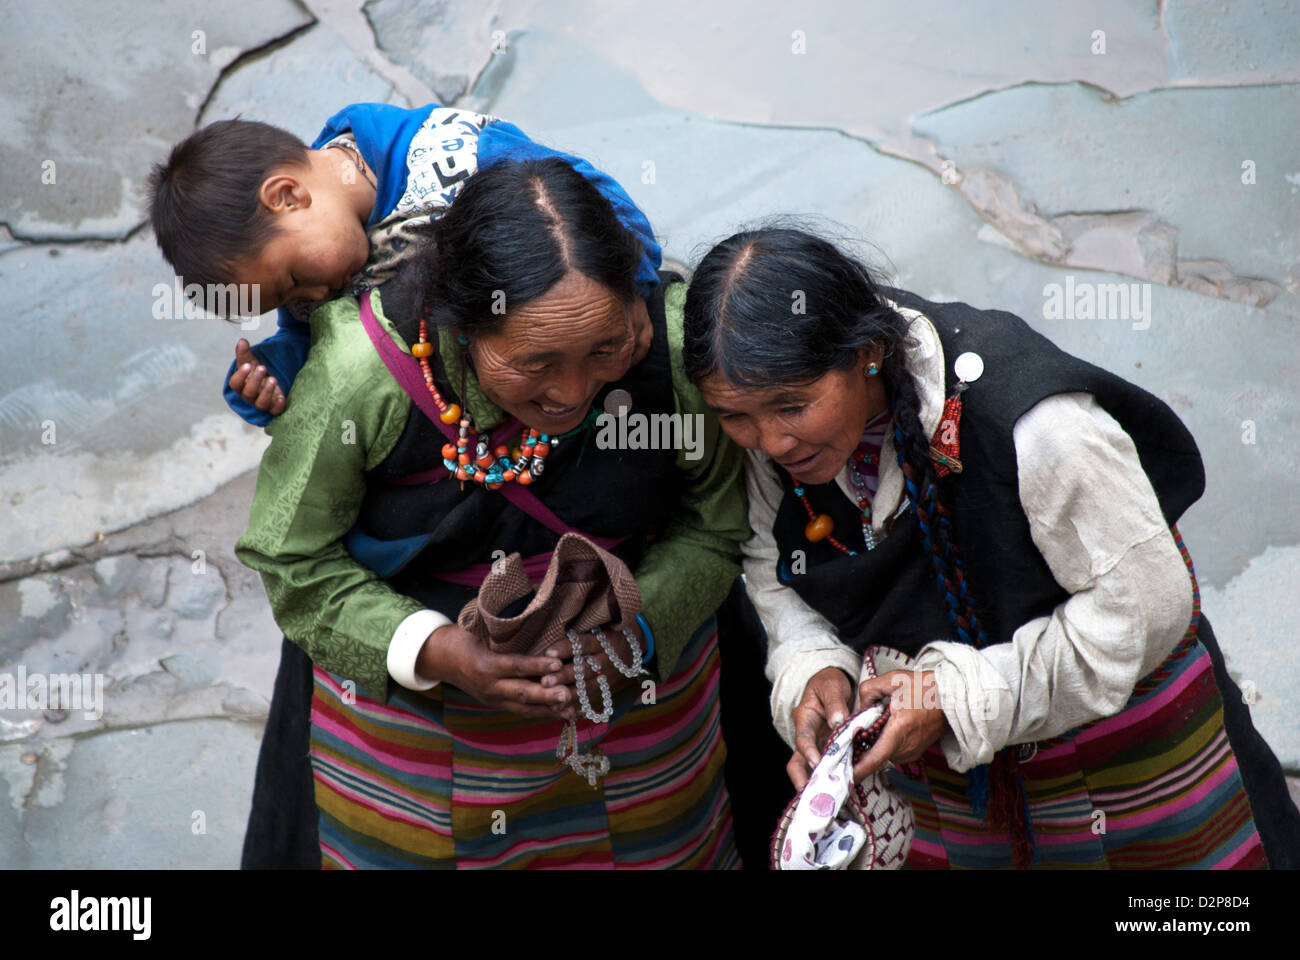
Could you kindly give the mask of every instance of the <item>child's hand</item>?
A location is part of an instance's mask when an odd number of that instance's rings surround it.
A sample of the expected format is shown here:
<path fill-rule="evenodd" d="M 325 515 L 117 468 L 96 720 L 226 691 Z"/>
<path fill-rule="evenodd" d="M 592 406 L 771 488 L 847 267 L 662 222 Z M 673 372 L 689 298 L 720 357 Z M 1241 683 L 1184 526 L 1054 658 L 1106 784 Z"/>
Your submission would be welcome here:
<path fill-rule="evenodd" d="M 236 369 L 229 382 L 229 387 L 257 409 L 275 416 L 282 413 L 286 405 L 286 398 L 273 376 L 268 378 L 266 369 L 251 350 L 249 342 L 241 338 L 236 345 Z"/>

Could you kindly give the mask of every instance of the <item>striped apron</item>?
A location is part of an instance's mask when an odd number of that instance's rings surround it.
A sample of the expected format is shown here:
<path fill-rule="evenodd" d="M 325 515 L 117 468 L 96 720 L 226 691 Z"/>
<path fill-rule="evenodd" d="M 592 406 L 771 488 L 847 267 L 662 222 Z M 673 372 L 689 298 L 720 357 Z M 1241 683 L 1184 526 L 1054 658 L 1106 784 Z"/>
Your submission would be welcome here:
<path fill-rule="evenodd" d="M 1195 611 L 1187 632 L 1166 660 L 1139 684 L 1120 713 L 1023 748 L 1019 767 L 1027 802 L 1029 827 L 1035 849 L 1033 867 L 1081 869 L 1262 869 L 1268 865 L 1239 769 L 1225 732 L 1223 706 L 1207 649 L 1197 638 L 1199 595 L 1193 575 Z M 905 868 L 1010 868 L 1013 860 L 1007 834 L 990 830 L 971 810 L 965 775 L 950 770 L 937 743 L 919 761 L 924 776 L 914 780 L 895 769 L 890 781 L 914 806 L 916 830 Z"/>
<path fill-rule="evenodd" d="M 385 704 L 333 674 L 314 667 L 310 753 L 318 808 L 322 866 L 327 869 L 392 868 L 714 869 L 739 868 L 724 777 L 725 747 L 720 734 L 719 671 L 715 622 L 712 618 L 694 634 L 671 678 L 654 688 L 631 687 L 618 693 L 615 712 L 609 723 L 595 725 L 579 719 L 579 740 L 585 750 L 597 745 L 610 757 L 610 772 L 594 789 L 555 758 L 562 721 L 536 721 L 481 705 L 457 689 L 443 684 L 424 694 L 401 689 Z"/>

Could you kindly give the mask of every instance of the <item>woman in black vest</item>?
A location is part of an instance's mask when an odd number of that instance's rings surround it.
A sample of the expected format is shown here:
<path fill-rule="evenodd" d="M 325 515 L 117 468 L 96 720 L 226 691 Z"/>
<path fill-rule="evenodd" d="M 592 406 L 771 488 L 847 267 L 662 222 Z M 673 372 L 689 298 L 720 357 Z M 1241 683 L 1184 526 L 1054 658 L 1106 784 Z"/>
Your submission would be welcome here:
<path fill-rule="evenodd" d="M 686 368 L 729 435 L 747 450 L 752 539 L 746 549 L 746 585 L 768 631 L 773 720 L 793 752 L 787 773 L 801 789 L 831 732 L 850 715 L 864 652 L 909 667 L 861 683 L 860 703 L 890 697 L 890 716 L 875 745 L 853 768 L 858 780 L 880 772 L 912 802 L 916 827 L 906 865 L 914 867 L 1103 866 L 1131 868 L 1297 866 L 1300 820 L 1275 757 L 1255 730 L 1200 607 L 1192 564 L 1174 524 L 1204 490 L 1204 471 L 1195 443 L 1174 412 L 1148 392 L 1061 351 L 1010 313 L 932 302 L 876 284 L 863 266 L 818 237 L 783 228 L 737 234 L 712 249 L 695 272 L 686 305 Z"/>

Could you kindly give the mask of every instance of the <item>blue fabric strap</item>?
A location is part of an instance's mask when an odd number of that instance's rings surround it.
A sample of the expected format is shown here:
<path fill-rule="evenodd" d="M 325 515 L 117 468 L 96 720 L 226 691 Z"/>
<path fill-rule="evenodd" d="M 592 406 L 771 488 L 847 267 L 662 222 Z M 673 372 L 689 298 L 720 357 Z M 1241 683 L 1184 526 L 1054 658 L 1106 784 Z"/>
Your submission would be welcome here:
<path fill-rule="evenodd" d="M 643 664 L 648 663 L 652 658 L 654 654 L 655 648 L 654 636 L 643 614 L 637 614 L 635 620 L 642 630 L 647 645 L 647 649 L 643 656 L 642 661 Z"/>

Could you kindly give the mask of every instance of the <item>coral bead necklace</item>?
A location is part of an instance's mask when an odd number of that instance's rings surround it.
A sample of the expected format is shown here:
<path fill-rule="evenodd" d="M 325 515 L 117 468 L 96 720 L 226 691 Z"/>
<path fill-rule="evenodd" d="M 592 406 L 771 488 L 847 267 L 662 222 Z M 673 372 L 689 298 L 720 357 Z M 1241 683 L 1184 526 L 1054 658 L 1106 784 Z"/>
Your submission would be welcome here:
<path fill-rule="evenodd" d="M 859 448 L 854 452 L 850 469 L 850 481 L 858 495 L 857 505 L 860 512 L 863 537 L 866 550 L 872 550 L 875 546 L 875 539 L 871 524 L 872 513 L 870 495 L 863 477 L 858 468 L 859 464 L 873 465 L 878 463 L 878 454 L 870 454 Z M 810 519 L 805 528 L 805 538 L 811 542 L 818 542 L 824 539 L 841 552 L 849 556 L 857 556 L 856 552 L 831 535 L 834 527 L 832 518 L 826 514 L 817 514 L 808 500 L 805 489 L 800 485 L 795 487 L 794 492 L 800 499 Z"/>
<path fill-rule="evenodd" d="M 443 445 L 441 452 L 445 468 L 459 480 L 473 480 L 491 489 L 499 489 L 504 483 L 515 482 L 527 486 L 542 475 L 546 458 L 558 441 L 530 427 L 521 433 L 520 444 L 513 453 L 503 444 L 491 451 L 489 434 L 477 434 L 472 454 L 469 439 L 475 433 L 471 419 L 458 404 L 447 404 L 436 388 L 430 362 L 434 345 L 428 340 L 427 320 L 421 319 L 418 342 L 412 345 L 411 354 L 419 360 L 427 388 L 440 412 L 440 420 L 447 425 L 459 422 L 457 442 Z"/>

